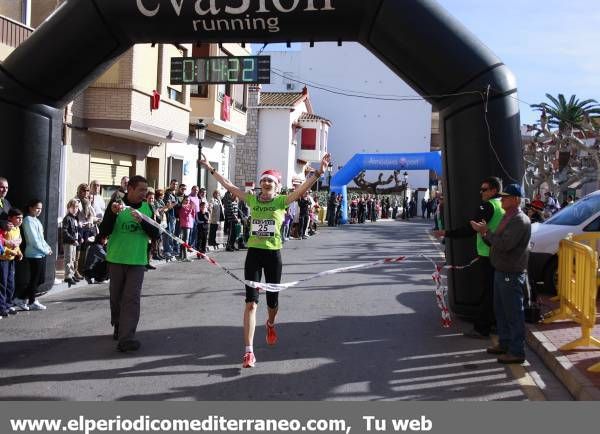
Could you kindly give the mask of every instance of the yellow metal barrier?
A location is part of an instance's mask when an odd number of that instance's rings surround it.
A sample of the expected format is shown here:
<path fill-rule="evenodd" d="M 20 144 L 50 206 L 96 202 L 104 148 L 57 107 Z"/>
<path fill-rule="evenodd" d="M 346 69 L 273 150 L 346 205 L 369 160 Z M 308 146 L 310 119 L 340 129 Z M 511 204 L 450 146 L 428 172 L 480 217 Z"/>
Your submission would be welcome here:
<path fill-rule="evenodd" d="M 558 293 L 560 302 L 559 309 L 553 312 L 551 316 L 545 319 L 543 323 L 550 323 L 558 320 L 569 319 L 580 324 L 582 331 L 582 337 L 562 346 L 559 350 L 570 350 L 580 346 L 593 346 L 600 347 L 600 341 L 590 335 L 596 320 L 596 308 L 598 257 L 594 250 L 588 246 L 574 241 L 569 237 L 560 241 L 559 248 L 558 281 Z"/>
<path fill-rule="evenodd" d="M 600 250 L 600 234 L 598 231 L 593 233 L 589 233 L 578 235 L 573 236 L 573 240 L 587 245 L 595 251 L 597 257 Z M 600 373 L 600 362 L 588 368 L 588 371 Z M 596 281 L 597 287 L 600 287 L 600 272 L 597 272 L 596 276 Z"/>

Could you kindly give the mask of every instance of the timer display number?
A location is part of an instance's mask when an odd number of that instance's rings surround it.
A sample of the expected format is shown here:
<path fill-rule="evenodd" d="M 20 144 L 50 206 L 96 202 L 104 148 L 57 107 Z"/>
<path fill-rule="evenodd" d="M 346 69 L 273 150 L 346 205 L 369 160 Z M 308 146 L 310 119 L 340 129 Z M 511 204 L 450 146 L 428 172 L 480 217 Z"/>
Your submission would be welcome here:
<path fill-rule="evenodd" d="M 186 58 L 171 58 L 171 84 L 240 84 L 255 83 L 266 84 L 270 83 L 270 56 L 248 56 L 226 57 L 222 56 L 218 57 Z"/>

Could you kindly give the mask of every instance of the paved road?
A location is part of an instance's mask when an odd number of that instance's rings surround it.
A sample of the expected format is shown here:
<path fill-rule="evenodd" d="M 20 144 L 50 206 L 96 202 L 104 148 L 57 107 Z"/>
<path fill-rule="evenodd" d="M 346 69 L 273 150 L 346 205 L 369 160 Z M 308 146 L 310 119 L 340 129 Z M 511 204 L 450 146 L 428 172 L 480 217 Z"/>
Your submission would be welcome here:
<path fill-rule="evenodd" d="M 540 386 L 548 399 L 570 399 L 564 390 L 532 354 L 527 370 L 515 370 L 498 364 L 483 351 L 488 342 L 466 339 L 460 335 L 460 320 L 450 329 L 440 328 L 440 313 L 436 304 L 431 279 L 431 265 L 422 258 L 413 258 L 405 263 L 324 277 L 283 292 L 280 297 L 279 345 L 270 349 L 264 342 L 265 303 L 259 305 L 255 351 L 258 361 L 255 369 L 241 369 L 243 290 L 236 281 L 204 262 L 165 264 L 146 275 L 138 336 L 143 346 L 137 354 L 116 352 L 109 325 L 107 285 L 86 285 L 43 297 L 49 309 L 44 312 L 24 312 L 0 322 L 0 399 L 93 400 L 518 400 L 541 399 Z M 427 233 L 428 225 L 419 221 L 410 223 L 390 222 L 330 229 L 322 228 L 317 236 L 304 241 L 290 241 L 284 247 L 284 281 L 294 280 L 309 273 L 401 255 L 428 254 L 439 258 L 439 252 Z M 245 252 L 219 252 L 215 258 L 241 276 Z"/>

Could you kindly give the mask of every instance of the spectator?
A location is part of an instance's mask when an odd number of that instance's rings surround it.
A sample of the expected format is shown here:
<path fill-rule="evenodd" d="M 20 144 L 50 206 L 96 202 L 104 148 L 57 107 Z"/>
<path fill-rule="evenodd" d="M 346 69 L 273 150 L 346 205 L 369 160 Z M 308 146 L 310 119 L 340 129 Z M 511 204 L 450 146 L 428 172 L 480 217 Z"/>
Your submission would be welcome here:
<path fill-rule="evenodd" d="M 218 190 L 214 190 L 212 195 L 212 199 L 210 203 L 210 221 L 209 230 L 208 245 L 216 249 L 218 248 L 218 244 L 216 238 L 217 231 L 219 227 L 220 222 L 224 220 L 224 216 L 223 207 L 220 198 L 220 194 Z"/>
<path fill-rule="evenodd" d="M 76 250 L 81 242 L 81 233 L 79 229 L 79 223 L 77 217 L 79 202 L 77 199 L 71 199 L 67 204 L 67 212 L 62 222 L 62 234 L 64 258 L 64 269 L 65 281 L 69 287 L 79 281 L 75 274 L 76 268 Z"/>
<path fill-rule="evenodd" d="M 111 195 L 110 202 L 120 202 L 126 194 L 127 193 L 127 189 L 129 178 L 128 176 L 123 176 L 121 179 L 119 188 Z"/>
<path fill-rule="evenodd" d="M 227 230 L 228 238 L 226 248 L 227 251 L 235 251 L 235 239 L 236 241 L 235 227 L 239 222 L 238 202 L 234 196 L 228 191 L 225 194 L 223 198 L 223 204 L 225 216 L 225 223 Z"/>
<path fill-rule="evenodd" d="M 8 230 L 12 229 L 12 225 L 8 220 L 8 212 L 12 207 L 10 203 L 6 197 L 9 187 L 7 179 L 3 177 L 0 177 L 0 229 L 4 230 Z"/>
<path fill-rule="evenodd" d="M 167 220 L 167 229 L 170 234 L 176 235 L 177 217 L 175 208 L 178 202 L 177 201 L 176 193 L 178 188 L 178 180 L 173 178 L 170 182 L 169 188 L 165 190 L 164 200 L 165 204 L 168 208 L 166 212 Z M 178 251 L 178 244 L 169 237 L 163 238 L 163 247 L 167 257 L 176 256 Z"/>
<path fill-rule="evenodd" d="M 107 240 L 106 236 L 99 236 L 95 240 L 94 244 L 92 244 L 88 250 L 84 272 L 84 276 L 88 284 L 97 283 L 102 283 L 109 278 L 106 259 L 106 246 Z"/>
<path fill-rule="evenodd" d="M 209 230 L 210 222 L 210 214 L 208 211 L 206 202 L 200 202 L 200 209 L 196 217 L 196 222 L 198 238 L 197 243 L 197 249 L 202 253 L 206 253 L 207 249 L 207 238 Z"/>
<path fill-rule="evenodd" d="M 20 247 L 22 241 L 20 229 L 23 219 L 23 214 L 19 209 L 11 208 L 8 212 L 8 221 L 12 224 L 12 228 L 4 233 L 4 250 L 0 257 L 0 317 L 5 317 L 11 314 L 17 314 L 14 304 L 15 282 L 15 260 L 21 261 L 23 257 Z"/>
<path fill-rule="evenodd" d="M 74 277 L 78 281 L 83 279 L 82 275 L 85 263 L 85 256 L 90 243 L 97 234 L 97 228 L 95 224 L 96 219 L 91 205 L 90 194 L 90 188 L 88 184 L 83 183 L 78 186 L 75 199 L 79 201 L 79 206 L 77 215 L 79 235 L 80 241 L 76 248 L 75 271 Z"/>
<path fill-rule="evenodd" d="M 188 196 L 184 196 L 180 205 L 178 214 L 180 230 L 179 237 L 187 244 L 189 244 L 189 239 L 191 231 L 193 227 L 196 215 L 195 209 Z M 190 261 L 187 257 L 187 248 L 183 246 L 180 246 L 180 260 L 188 262 Z"/>
<path fill-rule="evenodd" d="M 95 221 L 96 224 L 99 224 L 104 214 L 106 208 L 106 204 L 101 194 L 101 186 L 98 180 L 93 180 L 90 184 L 90 199 L 91 205 L 94 211 Z"/>
<path fill-rule="evenodd" d="M 36 298 L 37 289 L 45 280 L 45 276 L 46 256 L 51 255 L 52 250 L 44 238 L 43 226 L 41 222 L 38 218 L 42 211 L 43 207 L 42 203 L 39 199 L 34 199 L 27 204 L 26 211 L 26 215 L 23 222 L 23 232 L 26 245 L 24 254 L 29 266 L 29 279 L 24 292 L 25 299 L 15 299 L 15 305 L 19 307 L 23 310 L 45 310 L 46 306 L 39 302 Z"/>

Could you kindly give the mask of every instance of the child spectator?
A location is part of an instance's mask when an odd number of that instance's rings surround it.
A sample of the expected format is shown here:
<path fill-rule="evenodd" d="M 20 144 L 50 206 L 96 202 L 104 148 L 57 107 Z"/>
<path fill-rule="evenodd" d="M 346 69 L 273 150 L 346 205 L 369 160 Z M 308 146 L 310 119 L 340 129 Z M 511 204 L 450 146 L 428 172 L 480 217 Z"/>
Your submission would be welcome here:
<path fill-rule="evenodd" d="M 199 202 L 199 212 L 196 216 L 197 232 L 198 240 L 197 244 L 198 248 L 201 253 L 206 253 L 207 244 L 207 240 L 210 222 L 210 216 L 207 210 L 207 202 Z"/>
<path fill-rule="evenodd" d="M 4 252 L 0 257 L 0 317 L 5 317 L 11 314 L 16 314 L 16 308 L 14 307 L 15 275 L 15 260 L 22 260 L 23 256 L 19 246 L 22 242 L 20 228 L 23 218 L 23 213 L 15 208 L 8 210 L 8 221 L 13 225 L 12 229 L 5 231 L 4 236 Z"/>
<path fill-rule="evenodd" d="M 95 243 L 90 246 L 87 253 L 84 271 L 84 276 L 88 284 L 92 284 L 92 280 L 96 283 L 101 283 L 108 279 L 108 273 L 106 259 L 106 251 L 107 237 L 104 235 L 95 238 Z"/>
<path fill-rule="evenodd" d="M 195 210 L 194 206 L 190 201 L 188 196 L 184 196 L 180 205 L 178 212 L 180 231 L 180 237 L 185 243 L 189 243 L 189 236 L 194 224 L 195 214 Z M 187 257 L 187 249 L 182 246 L 180 250 L 180 260 L 188 262 L 190 261 Z"/>
<path fill-rule="evenodd" d="M 36 300 L 36 293 L 39 286 L 44 283 L 45 275 L 46 256 L 51 255 L 53 251 L 44 238 L 43 226 L 38 217 L 41 213 L 43 208 L 42 202 L 38 199 L 33 199 L 28 204 L 26 210 L 27 215 L 23 221 L 23 232 L 26 245 L 24 255 L 29 266 L 29 279 L 24 294 L 25 299 L 14 299 L 14 304 L 24 310 L 45 310 L 46 306 Z"/>
<path fill-rule="evenodd" d="M 67 213 L 63 219 L 62 224 L 62 234 L 64 257 L 64 267 L 65 281 L 69 287 L 79 281 L 75 274 L 76 270 L 76 249 L 81 243 L 81 233 L 79 230 L 78 213 L 79 201 L 72 199 L 67 204 Z"/>

